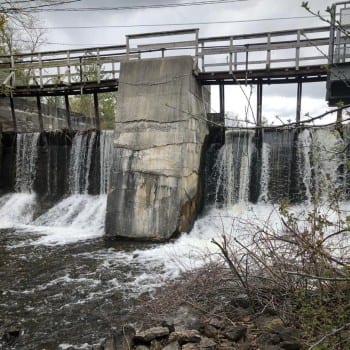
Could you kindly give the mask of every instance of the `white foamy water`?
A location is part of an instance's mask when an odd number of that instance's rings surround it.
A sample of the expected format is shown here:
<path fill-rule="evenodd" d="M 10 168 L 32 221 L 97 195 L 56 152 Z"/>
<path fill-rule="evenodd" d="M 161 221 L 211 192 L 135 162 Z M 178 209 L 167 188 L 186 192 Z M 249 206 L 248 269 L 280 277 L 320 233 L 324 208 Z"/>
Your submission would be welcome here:
<path fill-rule="evenodd" d="M 8 228 L 15 227 L 22 224 L 27 224 L 31 222 L 33 217 L 34 209 L 35 211 L 36 195 L 33 193 L 15 193 L 9 194 L 0 197 L 0 228 Z"/>
<path fill-rule="evenodd" d="M 15 228 L 19 234 L 30 233 L 38 234 L 38 236 L 23 243 L 23 244 L 40 245 L 59 245 L 78 242 L 102 236 L 104 232 L 104 223 L 107 195 L 94 196 L 90 195 L 72 195 L 64 199 L 42 215 L 33 221 L 33 215 L 35 210 L 36 200 L 35 194 L 23 193 L 15 193 L 6 195 L 0 198 L 0 228 Z"/>
<path fill-rule="evenodd" d="M 39 238 L 31 242 L 31 244 L 38 245 L 59 245 L 77 242 L 95 238 L 102 236 L 104 232 L 104 219 L 107 199 L 106 195 L 95 196 L 89 195 L 72 195 L 63 200 L 35 220 L 23 230 L 40 234 Z"/>

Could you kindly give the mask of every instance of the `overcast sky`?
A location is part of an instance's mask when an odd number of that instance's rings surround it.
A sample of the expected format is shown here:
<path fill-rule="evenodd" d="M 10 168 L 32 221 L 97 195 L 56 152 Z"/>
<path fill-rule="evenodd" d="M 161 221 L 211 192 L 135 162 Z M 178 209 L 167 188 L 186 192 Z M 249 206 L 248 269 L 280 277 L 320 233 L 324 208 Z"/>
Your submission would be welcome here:
<path fill-rule="evenodd" d="M 240 1 L 197 6 L 182 6 L 166 8 L 146 8 L 129 10 L 56 12 L 41 12 L 40 16 L 44 27 L 68 27 L 91 26 L 96 28 L 71 28 L 47 29 L 47 44 L 43 49 L 53 49 L 124 44 L 126 34 L 180 29 L 185 28 L 200 28 L 200 37 L 243 34 L 277 30 L 325 26 L 323 22 L 307 13 L 301 6 L 301 0 L 243 0 Z M 294 118 L 296 106 L 296 85 L 268 86 L 264 88 L 263 114 L 271 121 L 277 115 L 286 120 Z M 69 7 L 85 8 L 92 7 L 116 7 L 141 5 L 197 2 L 201 0 L 82 0 L 76 3 L 61 5 L 60 8 Z M 302 112 L 313 115 L 323 112 L 327 107 L 325 100 L 325 84 L 304 84 Z M 238 87 L 226 87 L 226 111 L 242 115 L 247 102 Z M 326 7 L 331 5 L 333 1 L 329 0 L 308 0 L 311 8 L 324 14 Z M 214 110 L 218 109 L 217 89 L 212 88 L 212 106 Z M 201 22 L 232 22 L 230 23 L 217 23 L 197 24 Z M 255 88 L 253 88 L 253 105 L 255 105 Z M 299 18 L 284 19 L 287 17 L 297 17 Z"/>

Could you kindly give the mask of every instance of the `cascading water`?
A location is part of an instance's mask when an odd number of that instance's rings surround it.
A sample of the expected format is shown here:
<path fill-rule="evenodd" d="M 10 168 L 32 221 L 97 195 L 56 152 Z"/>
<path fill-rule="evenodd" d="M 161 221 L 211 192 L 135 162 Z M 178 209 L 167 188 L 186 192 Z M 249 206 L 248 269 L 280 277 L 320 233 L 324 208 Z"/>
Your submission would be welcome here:
<path fill-rule="evenodd" d="M 73 194 L 87 194 L 89 187 L 89 180 L 90 170 L 92 159 L 93 150 L 95 145 L 96 137 L 96 132 L 92 132 L 90 133 L 80 133 L 76 134 L 73 140 L 71 152 L 69 175 L 70 192 Z"/>
<path fill-rule="evenodd" d="M 336 129 L 326 128 L 312 128 L 299 131 L 293 130 L 271 130 L 267 129 L 259 136 L 254 136 L 255 131 L 227 131 L 225 144 L 219 152 L 218 160 L 216 164 L 217 193 L 223 193 L 223 199 L 216 197 L 227 205 L 232 205 L 239 202 L 246 202 L 252 197 L 249 192 L 258 189 L 258 201 L 275 203 L 283 199 L 295 202 L 310 201 L 315 195 L 319 197 L 326 197 L 330 188 L 325 184 L 332 184 L 334 189 L 339 188 L 344 194 L 347 190 L 347 167 L 346 140 L 344 140 Z M 258 137 L 263 141 L 257 146 Z"/>
<path fill-rule="evenodd" d="M 0 198 L 0 227 L 5 228 L 0 231 L 0 259 L 7 263 L 1 265 L 0 273 L 2 277 L 0 300 L 3 315 L 12 320 L 22 322 L 24 334 L 16 345 L 16 349 L 25 350 L 49 348 L 62 349 L 74 348 L 79 349 L 99 348 L 103 338 L 109 335 L 110 328 L 130 321 L 127 317 L 131 298 L 144 292 L 152 290 L 168 279 L 176 277 L 182 269 L 191 268 L 203 265 L 203 251 L 212 253 L 215 248 L 210 242 L 224 233 L 238 232 L 241 238 L 249 236 L 249 225 L 271 225 L 278 221 L 278 216 L 272 203 L 282 198 L 303 200 L 313 195 L 317 182 L 324 176 L 334 179 L 337 184 L 350 183 L 350 176 L 344 165 L 350 157 L 350 150 L 346 150 L 345 157 L 340 155 L 339 149 L 345 147 L 337 133 L 329 136 L 333 131 L 326 129 L 323 134 L 316 130 L 305 130 L 300 132 L 267 130 L 258 135 L 252 130 L 226 133 L 226 145 L 219 150 L 220 145 L 213 148 L 211 154 L 217 155 L 205 171 L 212 184 L 217 183 L 216 191 L 212 188 L 212 196 L 223 208 L 207 208 L 205 215 L 197 220 L 192 231 L 167 244 L 157 245 L 130 244 L 107 245 L 102 239 L 114 135 L 111 131 L 56 136 L 45 143 L 44 138 L 40 139 L 39 152 L 31 149 L 34 162 L 40 165 L 32 175 L 32 181 L 25 191 L 36 191 L 41 176 L 51 178 L 55 170 L 60 171 L 51 185 L 43 188 L 63 188 L 63 198 L 39 215 L 33 220 L 34 193 L 22 193 L 8 194 Z M 327 137 L 332 141 L 327 151 L 334 157 L 318 157 L 316 153 L 322 153 Z M 62 137 L 66 143 L 55 144 L 55 137 Z M 253 196 L 260 204 L 246 204 Z M 41 166 L 45 161 L 54 167 Z M 37 199 L 46 198 L 41 192 Z M 237 223 L 248 227 L 237 228 Z"/>
<path fill-rule="evenodd" d="M 109 187 L 110 173 L 112 162 L 113 138 L 113 130 L 104 130 L 106 131 L 101 131 L 100 136 L 100 194 L 106 194 Z"/>
<path fill-rule="evenodd" d="M 16 173 L 15 192 L 25 192 L 29 193 L 33 191 L 33 187 L 36 171 L 36 163 L 38 152 L 37 153 L 38 147 L 37 148 L 40 133 L 18 133 L 16 140 Z"/>

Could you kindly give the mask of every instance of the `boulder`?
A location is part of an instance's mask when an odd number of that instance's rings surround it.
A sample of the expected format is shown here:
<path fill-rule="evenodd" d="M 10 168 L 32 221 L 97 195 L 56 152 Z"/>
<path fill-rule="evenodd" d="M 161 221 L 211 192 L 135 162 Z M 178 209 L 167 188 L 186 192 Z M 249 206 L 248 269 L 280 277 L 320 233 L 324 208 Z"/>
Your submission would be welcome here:
<path fill-rule="evenodd" d="M 170 342 L 179 341 L 177 342 L 181 345 L 188 343 L 199 343 L 201 339 L 201 337 L 200 333 L 196 330 L 180 330 L 182 331 L 177 331 L 170 334 L 169 339 Z"/>
<path fill-rule="evenodd" d="M 134 336 L 134 341 L 137 342 L 147 343 L 150 342 L 155 339 L 158 338 L 164 337 L 169 335 L 169 329 L 166 327 L 153 327 L 138 333 Z"/>

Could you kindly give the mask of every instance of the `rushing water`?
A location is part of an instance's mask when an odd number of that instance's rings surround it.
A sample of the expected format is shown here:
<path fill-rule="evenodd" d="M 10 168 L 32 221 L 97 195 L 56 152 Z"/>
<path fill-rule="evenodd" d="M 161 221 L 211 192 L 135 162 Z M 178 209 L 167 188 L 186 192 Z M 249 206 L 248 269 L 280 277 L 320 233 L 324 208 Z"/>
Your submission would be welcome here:
<path fill-rule="evenodd" d="M 204 263 L 209 252 L 215 252 L 211 239 L 226 233 L 244 236 L 249 235 L 249 227 L 261 225 L 277 228 L 280 224 L 277 201 L 284 197 L 299 204 L 295 207 L 301 214 L 307 212 L 307 202 L 316 194 L 327 196 L 327 189 L 323 184 L 331 178 L 331 184 L 346 194 L 350 177 L 345 166 L 349 155 L 341 151 L 347 144 L 346 133 L 342 138 L 335 130 L 303 130 L 297 134 L 293 131 L 266 132 L 260 140 L 253 131 L 226 132 L 226 144 L 217 152 L 217 159 L 211 162 L 216 165 L 206 170 L 207 182 L 216 187 L 212 190 L 216 205 L 208 205 L 205 213 L 196 222 L 191 232 L 165 244 L 108 243 L 103 240 L 105 212 L 112 152 L 112 132 L 76 134 L 63 156 L 55 149 L 36 150 L 40 142 L 40 134 L 25 134 L 17 136 L 14 192 L 0 196 L 0 321 L 20 323 L 24 333 L 15 345 L 14 349 L 94 349 L 114 328 L 120 328 L 124 322 L 134 322 L 130 315 L 137 297 L 143 293 L 151 292 L 167 280 L 178 276 L 183 269 L 191 269 Z M 42 208 L 42 194 L 34 193 L 35 184 L 40 183 L 40 177 L 50 173 L 47 168 L 41 165 L 43 154 L 49 154 L 49 158 L 68 180 L 59 198 L 46 208 Z M 58 158 L 69 163 L 59 165 Z"/>

